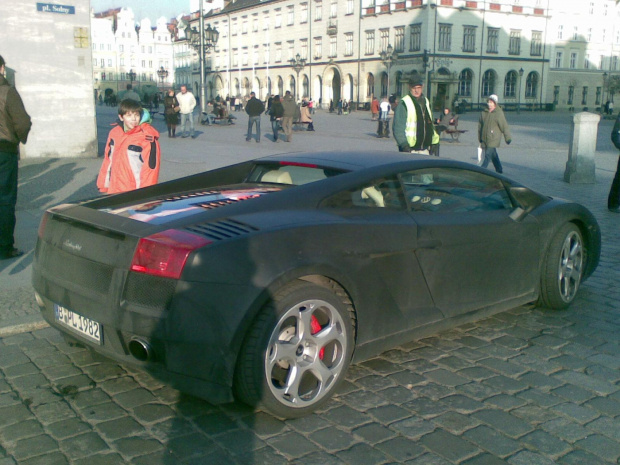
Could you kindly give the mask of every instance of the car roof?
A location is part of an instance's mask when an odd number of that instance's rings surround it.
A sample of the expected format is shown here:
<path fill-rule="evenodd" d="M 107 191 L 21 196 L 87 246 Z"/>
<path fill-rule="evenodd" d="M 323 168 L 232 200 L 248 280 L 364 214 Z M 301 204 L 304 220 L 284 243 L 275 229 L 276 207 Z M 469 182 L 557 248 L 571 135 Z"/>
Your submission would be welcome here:
<path fill-rule="evenodd" d="M 272 155 L 255 160 L 255 162 L 289 162 L 313 164 L 332 167 L 350 171 L 357 171 L 357 170 L 395 163 L 410 161 L 417 159 L 424 160 L 428 160 L 428 156 L 424 156 L 412 154 L 405 154 L 395 151 L 335 151 L 307 152 L 296 152 Z"/>

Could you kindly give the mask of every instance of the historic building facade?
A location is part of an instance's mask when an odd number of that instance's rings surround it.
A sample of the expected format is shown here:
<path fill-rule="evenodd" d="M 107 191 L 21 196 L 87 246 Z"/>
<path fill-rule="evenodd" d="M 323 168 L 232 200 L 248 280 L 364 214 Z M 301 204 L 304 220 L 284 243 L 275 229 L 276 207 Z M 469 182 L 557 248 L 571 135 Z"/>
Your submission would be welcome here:
<path fill-rule="evenodd" d="M 597 0 L 578 2 L 559 0 L 229 0 L 204 14 L 204 26 L 219 30 L 219 42 L 205 56 L 206 98 L 246 95 L 253 90 L 262 98 L 289 90 L 298 97 L 311 97 L 325 106 L 341 98 L 367 105 L 373 96 L 407 93 L 406 81 L 414 72 L 426 77 L 426 91 L 436 109 L 452 105 L 456 101 L 478 109 L 491 93 L 498 94 L 501 104 L 510 109 L 599 107 L 610 95 L 605 85 L 618 70 L 620 39 L 617 8 L 614 0 Z M 185 78 L 200 96 L 200 61 L 196 51 L 188 46 L 182 33 L 177 39 L 185 45 Z M 294 69 L 289 62 L 298 55 L 305 62 L 302 69 Z M 199 30 L 199 14 L 195 13 L 187 21 Z M 392 60 L 385 54 L 392 50 Z"/>

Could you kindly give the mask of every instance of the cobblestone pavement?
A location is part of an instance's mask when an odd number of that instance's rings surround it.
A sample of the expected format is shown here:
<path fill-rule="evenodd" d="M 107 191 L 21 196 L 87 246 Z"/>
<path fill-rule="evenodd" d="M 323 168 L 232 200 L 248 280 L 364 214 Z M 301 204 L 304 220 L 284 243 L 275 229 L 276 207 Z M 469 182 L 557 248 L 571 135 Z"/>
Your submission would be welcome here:
<path fill-rule="evenodd" d="M 505 464 L 520 465 L 555 464 L 596 465 L 620 462 L 620 249 L 617 238 L 620 217 L 606 211 L 605 200 L 617 157 L 609 142 L 610 121 L 601 122 L 597 159 L 597 184 L 573 185 L 562 182 L 568 139 L 568 115 L 507 114 L 513 128 L 514 144 L 499 150 L 507 175 L 547 193 L 581 201 L 598 217 L 603 233 L 603 252 L 600 267 L 583 286 L 580 295 L 568 310 L 558 312 L 532 307 L 521 307 L 404 345 L 350 368 L 345 384 L 323 410 L 302 419 L 284 421 L 236 404 L 216 406 L 182 394 L 146 373 L 106 360 L 84 349 L 67 345 L 56 330 L 46 328 L 0 337 L 0 464 L 251 464 Z M 21 168 L 18 225 L 24 233 L 17 239 L 30 248 L 36 237 L 37 212 L 51 204 L 93 196 L 92 183 L 99 163 L 95 160 L 64 161 L 26 162 Z M 176 143 L 182 156 L 168 156 L 163 166 L 167 177 L 179 176 L 238 158 L 270 153 L 275 145 L 264 136 L 260 145 L 243 142 L 244 120 L 241 115 L 237 127 L 209 128 L 195 140 L 162 140 L 163 154 L 172 152 Z M 345 117 L 317 114 L 317 133 L 297 134 L 282 150 L 371 147 L 394 150 L 394 140 L 374 139 L 375 125 L 364 112 Z M 26 257 L 0 269 L 0 321 L 21 321 L 33 308 L 27 284 L 30 250 Z M 463 115 L 460 127 L 468 130 L 459 143 L 443 143 L 442 155 L 471 162 L 475 151 L 475 115 Z M 48 183 L 55 176 L 65 176 L 64 184 Z"/>

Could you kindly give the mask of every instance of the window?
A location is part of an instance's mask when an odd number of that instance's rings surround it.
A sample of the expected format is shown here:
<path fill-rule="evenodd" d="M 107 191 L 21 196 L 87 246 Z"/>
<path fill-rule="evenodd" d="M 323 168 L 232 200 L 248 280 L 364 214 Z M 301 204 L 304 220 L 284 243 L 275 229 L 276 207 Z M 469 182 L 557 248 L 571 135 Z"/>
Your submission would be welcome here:
<path fill-rule="evenodd" d="M 509 44 L 509 48 L 508 53 L 511 55 L 520 55 L 521 35 L 521 30 L 511 30 L 510 35 Z"/>
<path fill-rule="evenodd" d="M 289 41 L 287 41 L 288 49 L 287 61 L 289 61 L 292 59 L 294 59 L 295 55 L 294 51 L 295 49 L 295 41 L 293 40 Z"/>
<path fill-rule="evenodd" d="M 462 169 L 446 168 L 427 168 L 404 173 L 400 176 L 406 197 L 412 211 L 446 213 L 458 212 L 460 213 L 499 210 L 511 210 L 513 206 L 502 180 L 480 173 Z"/>
<path fill-rule="evenodd" d="M 248 51 L 247 47 L 244 47 L 242 53 L 242 64 L 243 66 L 247 66 L 248 64 Z"/>
<path fill-rule="evenodd" d="M 499 28 L 488 28 L 487 47 L 487 53 L 498 53 L 499 32 Z"/>
<path fill-rule="evenodd" d="M 338 5 L 337 0 L 331 0 L 330 7 L 330 18 L 336 18 L 337 16 L 337 7 Z"/>
<path fill-rule="evenodd" d="M 282 60 L 282 46 L 281 42 L 278 42 L 275 44 L 276 48 L 275 57 L 275 61 L 276 63 L 280 63 Z"/>
<path fill-rule="evenodd" d="M 374 75 L 370 72 L 367 77 L 367 92 L 366 97 L 371 97 L 374 93 Z"/>
<path fill-rule="evenodd" d="M 374 54 L 375 42 L 375 32 L 374 30 L 372 31 L 366 31 L 366 39 L 365 54 L 368 55 Z"/>
<path fill-rule="evenodd" d="M 301 58 L 308 60 L 308 39 L 304 38 L 300 40 L 300 46 L 301 52 L 300 54 Z"/>
<path fill-rule="evenodd" d="M 525 93 L 525 98 L 535 98 L 538 93 L 538 82 L 539 80 L 537 72 L 530 72 L 527 76 L 526 80 Z"/>
<path fill-rule="evenodd" d="M 448 24 L 439 24 L 439 40 L 438 49 L 441 51 L 451 51 L 451 32 L 452 26 Z"/>
<path fill-rule="evenodd" d="M 476 27 L 472 26 L 464 26 L 463 39 L 463 52 L 475 52 L 475 45 Z"/>
<path fill-rule="evenodd" d="M 495 88 L 496 76 L 494 70 L 488 70 L 483 74 L 482 85 L 482 96 L 487 97 L 490 95 L 495 93 Z"/>
<path fill-rule="evenodd" d="M 282 24 L 281 10 L 280 9 L 276 9 L 275 12 L 275 28 L 280 28 Z"/>
<path fill-rule="evenodd" d="M 509 71 L 506 75 L 504 86 L 504 97 L 509 98 L 514 98 L 516 95 L 517 73 L 514 71 Z"/>
<path fill-rule="evenodd" d="M 353 33 L 345 33 L 345 50 L 344 55 L 347 56 L 352 56 L 353 54 Z"/>
<path fill-rule="evenodd" d="M 119 45 L 119 52 L 124 52 L 124 45 Z"/>
<path fill-rule="evenodd" d="M 232 50 L 232 65 L 233 67 L 237 67 L 239 62 L 238 59 L 238 48 L 237 50 L 236 48 Z"/>
<path fill-rule="evenodd" d="M 553 103 L 557 105 L 559 103 L 558 99 L 560 91 L 560 86 L 554 86 L 554 93 L 553 91 L 554 98 Z"/>
<path fill-rule="evenodd" d="M 108 59 L 107 62 L 107 67 L 110 67 L 111 69 L 112 65 L 112 59 Z"/>
<path fill-rule="evenodd" d="M 345 0 L 347 1 L 346 6 L 346 15 L 350 15 L 354 13 L 354 0 Z"/>
<path fill-rule="evenodd" d="M 562 40 L 563 38 L 563 25 L 559 25 L 558 27 L 557 34 L 557 39 Z"/>
<path fill-rule="evenodd" d="M 557 68 L 561 68 L 562 66 L 563 52 L 561 51 L 556 51 L 555 62 L 555 67 Z"/>
<path fill-rule="evenodd" d="M 256 17 L 255 16 L 252 20 L 252 31 L 254 32 L 258 32 L 259 28 L 258 22 L 258 18 Z"/>
<path fill-rule="evenodd" d="M 380 42 L 379 47 L 380 51 L 386 51 L 388 47 L 389 43 L 389 29 L 380 29 Z"/>
<path fill-rule="evenodd" d="M 231 34 L 232 36 L 236 36 L 238 32 L 238 27 L 236 19 L 232 21 L 231 26 Z"/>
<path fill-rule="evenodd" d="M 471 97 L 471 93 L 473 76 L 473 72 L 469 69 L 465 69 L 460 73 L 459 77 L 458 90 L 458 94 L 462 97 Z"/>
<path fill-rule="evenodd" d="M 248 21 L 247 17 L 244 17 L 242 21 L 242 34 L 247 34 L 248 32 Z"/>
<path fill-rule="evenodd" d="M 269 30 L 270 28 L 270 18 L 269 13 L 267 13 L 264 15 L 263 22 L 263 30 Z"/>
<path fill-rule="evenodd" d="M 404 26 L 398 26 L 400 27 L 395 27 L 395 41 L 394 48 L 395 52 L 404 52 L 405 28 Z"/>
<path fill-rule="evenodd" d="M 584 68 L 586 69 L 590 69 L 590 64 L 591 66 L 590 59 L 590 54 L 588 53 L 586 53 L 584 63 Z"/>
<path fill-rule="evenodd" d="M 571 69 L 575 69 L 576 68 L 577 58 L 577 53 L 575 52 L 571 52 L 570 57 L 570 65 L 569 65 Z"/>
<path fill-rule="evenodd" d="M 602 87 L 598 86 L 600 87 L 596 87 L 596 99 L 595 103 L 596 105 L 600 105 L 601 103 L 602 91 Z"/>
<path fill-rule="evenodd" d="M 573 103 L 574 97 L 574 86 L 570 85 L 572 86 L 569 86 L 568 95 L 568 99 L 567 103 L 570 105 L 574 104 Z"/>
<path fill-rule="evenodd" d="M 411 24 L 410 27 L 410 51 L 417 51 L 421 50 L 421 24 Z"/>
<path fill-rule="evenodd" d="M 266 45 L 265 43 L 263 47 L 264 53 L 264 63 L 267 64 L 270 62 L 270 45 L 268 42 Z"/>
<path fill-rule="evenodd" d="M 318 59 L 322 58 L 322 37 L 315 37 L 314 40 L 314 59 Z"/>
<path fill-rule="evenodd" d="M 288 6 L 287 11 L 287 25 L 289 26 L 294 25 L 294 6 Z"/>
<path fill-rule="evenodd" d="M 348 189 L 332 196 L 326 199 L 321 205 L 321 207 L 328 208 L 387 208 L 404 210 L 405 206 L 405 202 L 400 184 L 396 177 L 381 178 L 354 188 Z"/>
<path fill-rule="evenodd" d="M 333 58 L 337 56 L 337 36 L 330 36 L 330 41 L 329 58 Z"/>
<path fill-rule="evenodd" d="M 308 5 L 307 3 L 303 3 L 299 6 L 301 7 L 300 19 L 300 23 L 307 23 L 308 21 Z"/>
<path fill-rule="evenodd" d="M 105 68 L 105 59 L 101 58 L 103 59 L 100 59 L 100 66 L 101 68 Z"/>
<path fill-rule="evenodd" d="M 589 14 L 591 15 L 594 14 L 594 2 L 590 2 L 589 10 Z"/>
<path fill-rule="evenodd" d="M 321 0 L 317 0 L 315 3 L 315 15 L 314 20 L 317 21 L 321 21 L 322 19 L 322 2 Z"/>
<path fill-rule="evenodd" d="M 540 31 L 532 31 L 532 35 L 531 46 L 530 54 L 533 56 L 541 56 L 542 52 L 542 32 Z"/>
<path fill-rule="evenodd" d="M 587 105 L 587 104 L 588 87 L 584 86 L 582 90 L 582 99 L 581 104 L 583 105 Z"/>

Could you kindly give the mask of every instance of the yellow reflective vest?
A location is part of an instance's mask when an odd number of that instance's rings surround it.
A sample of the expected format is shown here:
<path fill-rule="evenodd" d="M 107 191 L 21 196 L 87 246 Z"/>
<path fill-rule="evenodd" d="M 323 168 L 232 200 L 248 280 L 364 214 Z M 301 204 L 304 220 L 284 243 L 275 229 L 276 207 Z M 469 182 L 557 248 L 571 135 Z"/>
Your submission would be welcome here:
<path fill-rule="evenodd" d="M 414 104 L 410 95 L 407 95 L 401 99 L 401 104 L 404 103 L 407 109 L 407 117 L 405 130 L 405 134 L 409 147 L 415 147 L 417 139 L 417 115 Z M 434 130 L 434 126 L 431 124 L 433 132 L 432 140 L 431 144 L 439 144 L 439 134 Z M 429 101 L 425 97 L 426 107 L 429 117 L 432 115 Z"/>

